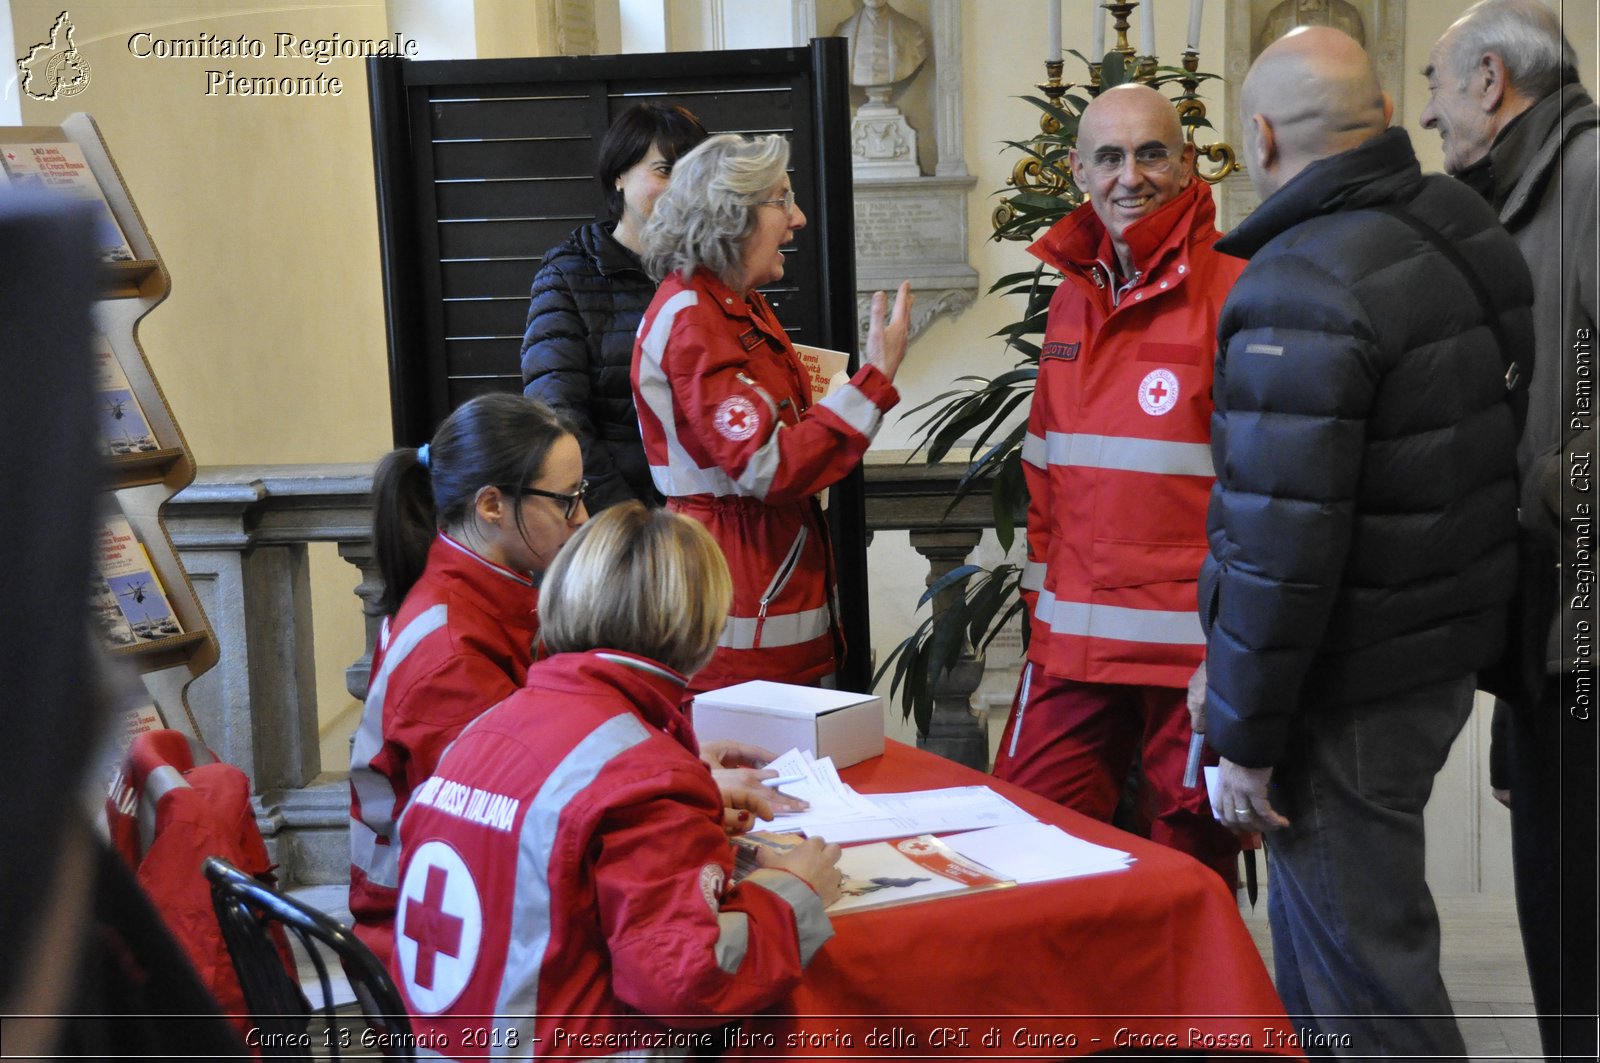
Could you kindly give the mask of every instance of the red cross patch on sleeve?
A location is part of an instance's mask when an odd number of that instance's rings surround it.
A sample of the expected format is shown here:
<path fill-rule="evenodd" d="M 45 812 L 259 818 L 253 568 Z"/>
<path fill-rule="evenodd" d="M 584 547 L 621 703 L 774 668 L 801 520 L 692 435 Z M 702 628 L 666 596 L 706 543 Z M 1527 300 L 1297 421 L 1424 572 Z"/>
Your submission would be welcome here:
<path fill-rule="evenodd" d="M 741 442 L 750 438 L 755 434 L 759 426 L 759 417 L 757 408 L 751 400 L 741 395 L 734 395 L 724 399 L 717 407 L 714 416 L 714 426 L 718 432 L 731 441 Z"/>

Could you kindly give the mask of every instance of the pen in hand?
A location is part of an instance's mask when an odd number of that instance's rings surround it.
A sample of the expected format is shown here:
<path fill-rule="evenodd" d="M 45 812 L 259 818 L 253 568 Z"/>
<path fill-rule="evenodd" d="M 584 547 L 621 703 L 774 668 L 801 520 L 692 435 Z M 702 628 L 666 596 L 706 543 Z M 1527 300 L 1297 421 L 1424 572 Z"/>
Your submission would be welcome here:
<path fill-rule="evenodd" d="M 784 776 L 762 780 L 762 785 L 769 787 L 776 788 L 783 786 L 805 781 L 807 776 L 801 775 L 794 775 L 790 776 Z"/>

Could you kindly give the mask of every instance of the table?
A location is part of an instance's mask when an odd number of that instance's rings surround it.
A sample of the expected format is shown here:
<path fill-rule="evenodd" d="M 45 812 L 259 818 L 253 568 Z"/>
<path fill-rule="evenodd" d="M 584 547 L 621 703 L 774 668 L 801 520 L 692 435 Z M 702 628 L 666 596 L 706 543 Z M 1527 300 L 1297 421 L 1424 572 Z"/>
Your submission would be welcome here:
<path fill-rule="evenodd" d="M 1137 860 L 1129 870 L 839 915 L 834 937 L 815 957 L 797 991 L 726 1038 L 736 1041 L 726 1054 L 748 1058 L 1047 1059 L 1120 1049 L 1302 1054 L 1233 896 L 1213 872 L 1187 856 L 1100 823 L 1012 785 L 904 744 L 888 741 L 884 755 L 843 770 L 841 776 L 860 792 L 895 792 L 979 783 L 988 785 L 1040 819 L 1088 840 L 1130 852 Z"/>

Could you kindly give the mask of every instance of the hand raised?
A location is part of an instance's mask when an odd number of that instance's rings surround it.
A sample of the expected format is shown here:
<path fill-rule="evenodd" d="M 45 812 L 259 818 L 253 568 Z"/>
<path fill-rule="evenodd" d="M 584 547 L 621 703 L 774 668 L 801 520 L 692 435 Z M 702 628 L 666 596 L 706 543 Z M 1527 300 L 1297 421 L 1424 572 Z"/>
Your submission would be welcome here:
<path fill-rule="evenodd" d="M 881 291 L 873 293 L 866 344 L 865 361 L 876 368 L 892 381 L 895 377 L 908 346 L 911 312 L 915 300 L 908 280 L 899 285 L 892 310 L 885 324 L 884 314 L 887 303 L 887 294 Z"/>

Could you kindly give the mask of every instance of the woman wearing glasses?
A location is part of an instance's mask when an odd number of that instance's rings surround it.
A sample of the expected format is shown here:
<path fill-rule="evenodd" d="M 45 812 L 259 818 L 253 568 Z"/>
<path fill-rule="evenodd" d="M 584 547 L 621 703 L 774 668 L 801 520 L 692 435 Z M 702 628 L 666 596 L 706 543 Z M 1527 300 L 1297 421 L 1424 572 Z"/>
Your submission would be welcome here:
<path fill-rule="evenodd" d="M 652 276 L 664 278 L 641 325 L 633 362 L 634 393 L 652 478 L 672 508 L 705 523 L 723 550 L 731 570 L 734 590 L 731 612 L 714 657 L 691 681 L 692 693 L 755 678 L 801 683 L 817 683 L 835 672 L 839 649 L 827 532 L 817 495 L 857 466 L 887 410 L 899 400 L 892 382 L 906 350 L 911 303 L 909 285 L 902 284 L 886 324 L 884 293 L 874 296 L 864 365 L 844 387 L 815 403 L 806 370 L 759 288 L 784 278 L 784 248 L 807 223 L 786 176 L 790 147 L 782 137 L 714 136 L 681 159 L 643 234 L 643 259 Z"/>
<path fill-rule="evenodd" d="M 444 750 L 466 724 L 522 686 L 538 636 L 538 581 L 560 548 L 587 519 L 581 450 L 571 425 L 547 406 L 518 395 L 492 394 L 469 400 L 444 420 L 429 445 L 394 450 L 379 463 L 373 481 L 374 553 L 384 581 L 382 625 L 361 720 L 352 745 L 350 780 L 352 796 L 350 905 L 358 935 L 384 959 L 392 946 L 398 864 L 396 825 L 415 788 L 431 775 Z"/>

